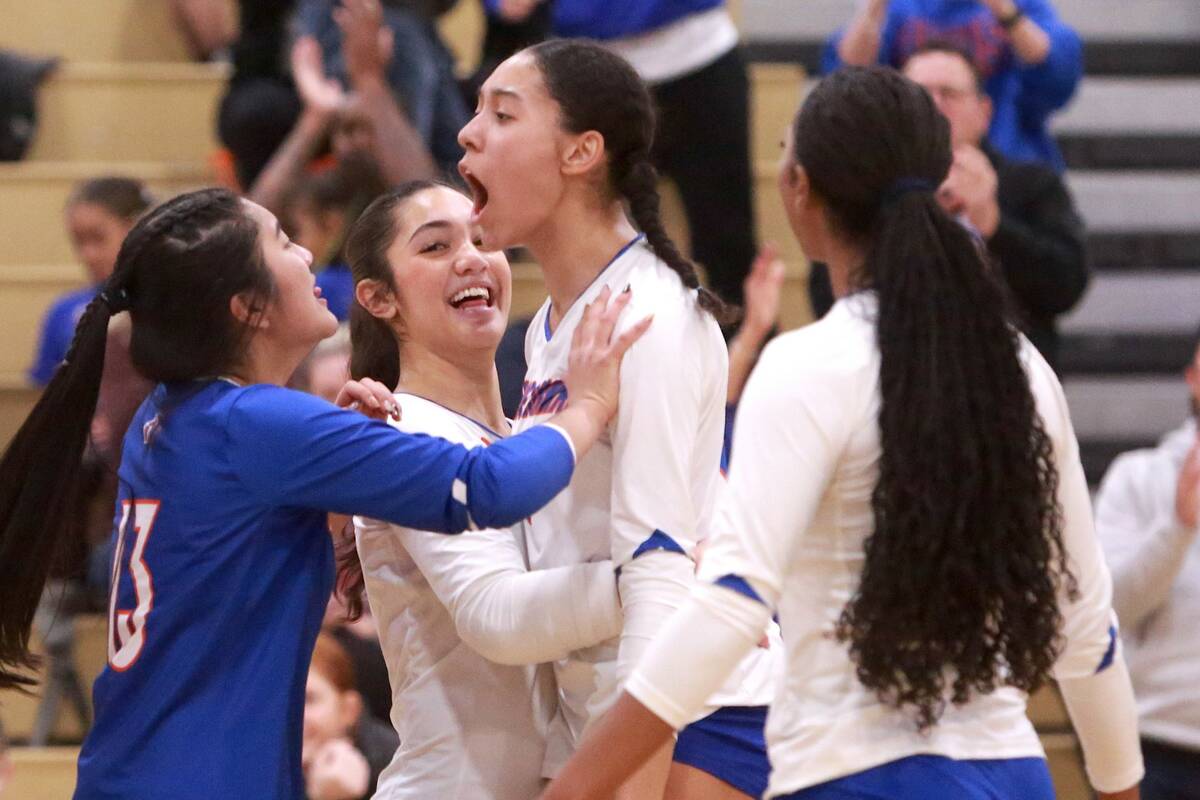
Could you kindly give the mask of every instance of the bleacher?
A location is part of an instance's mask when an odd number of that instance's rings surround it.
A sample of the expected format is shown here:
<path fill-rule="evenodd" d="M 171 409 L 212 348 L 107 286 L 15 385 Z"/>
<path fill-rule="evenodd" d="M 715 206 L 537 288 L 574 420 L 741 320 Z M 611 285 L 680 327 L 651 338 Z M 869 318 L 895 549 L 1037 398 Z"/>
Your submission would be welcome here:
<path fill-rule="evenodd" d="M 1200 6 L 1191 0 L 1056 0 L 1066 17 L 1087 37 L 1088 74 L 1073 106 L 1057 120 L 1056 129 L 1070 165 L 1069 182 L 1090 226 L 1090 250 L 1096 271 L 1085 301 L 1063 322 L 1065 386 L 1093 481 L 1115 453 L 1132 445 L 1148 443 L 1180 422 L 1188 404 L 1179 374 L 1200 314 L 1200 184 Z M 214 181 L 215 120 L 227 67 L 190 63 L 163 0 L 0 0 L 0 46 L 65 59 L 41 93 L 39 135 L 27 161 L 0 167 L 0 341 L 0 444 L 7 442 L 37 395 L 24 381 L 42 313 L 53 297 L 83 282 L 62 228 L 62 205 L 75 182 L 104 172 L 140 176 L 162 196 Z M 752 150 L 760 240 L 777 243 L 790 267 L 783 305 L 783 327 L 801 325 L 810 318 L 804 285 L 806 267 L 778 203 L 774 180 L 782 133 L 800 102 L 804 75 L 815 73 L 821 41 L 850 13 L 850 0 L 754 0 L 736 4 L 752 63 Z M 1060 798 L 1090 798 L 1070 725 L 1054 692 L 1037 696 L 1029 712 L 1042 733 Z M 69 747 L 13 748 L 17 779 L 7 796 L 30 800 L 67 798 L 73 786 L 76 749 Z M 442 26 L 464 69 L 470 66 L 483 29 L 475 3 L 463 0 Z M 103 619 L 83 618 L 78 656 L 82 677 L 89 682 L 104 662 Z M 515 264 L 513 316 L 532 312 L 545 296 L 535 264 Z M 28 736 L 36 701 L 0 695 L 0 719 L 17 742 Z M 687 241 L 679 204 L 668 190 L 669 228 Z M 80 732 L 64 713 L 55 734 L 59 742 L 77 742 Z"/>

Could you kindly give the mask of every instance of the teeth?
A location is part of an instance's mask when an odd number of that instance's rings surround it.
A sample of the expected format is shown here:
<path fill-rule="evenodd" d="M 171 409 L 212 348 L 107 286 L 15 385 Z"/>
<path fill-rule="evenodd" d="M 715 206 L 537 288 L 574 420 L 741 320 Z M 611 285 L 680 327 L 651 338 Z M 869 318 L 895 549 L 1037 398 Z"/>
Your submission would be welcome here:
<path fill-rule="evenodd" d="M 462 290 L 455 294 L 450 300 L 451 304 L 457 304 L 465 301 L 469 299 L 478 298 L 490 301 L 490 291 L 484 287 L 471 287 Z"/>

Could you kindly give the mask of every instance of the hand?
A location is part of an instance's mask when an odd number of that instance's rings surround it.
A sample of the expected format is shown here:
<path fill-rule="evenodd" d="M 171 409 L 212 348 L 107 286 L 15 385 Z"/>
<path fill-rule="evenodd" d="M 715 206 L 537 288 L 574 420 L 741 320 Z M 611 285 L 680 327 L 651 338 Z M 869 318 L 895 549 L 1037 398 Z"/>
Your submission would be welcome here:
<path fill-rule="evenodd" d="M 326 119 L 331 118 L 338 112 L 345 100 L 345 94 L 339 82 L 325 75 L 321 49 L 315 38 L 306 36 L 298 39 L 293 46 L 291 53 L 291 62 L 293 78 L 306 110 Z"/>
<path fill-rule="evenodd" d="M 615 414 L 618 406 L 620 362 L 629 347 L 641 337 L 651 324 L 652 316 L 646 317 L 617 336 L 613 336 L 619 317 L 633 295 L 628 289 L 614 298 L 606 285 L 595 301 L 585 307 L 582 320 L 574 332 L 565 380 L 569 405 L 590 405 L 598 409 L 605 424 Z"/>
<path fill-rule="evenodd" d="M 786 267 L 773 244 L 767 243 L 762 248 L 755 259 L 747 276 L 743 283 L 743 290 L 745 301 L 745 313 L 739 333 L 745 332 L 761 341 L 777 324 L 782 289 L 785 279 Z"/>
<path fill-rule="evenodd" d="M 525 20 L 533 11 L 541 0 L 500 0 L 497 10 L 500 17 L 506 21 L 516 23 Z"/>
<path fill-rule="evenodd" d="M 335 399 L 335 404 L 340 408 L 359 411 L 372 419 L 385 420 L 389 417 L 398 422 L 401 418 L 401 410 L 392 393 L 384 384 L 369 378 L 364 378 L 359 381 L 351 380 L 346 382 Z"/>
<path fill-rule="evenodd" d="M 1186 528 L 1195 528 L 1200 520 L 1200 437 L 1193 444 L 1186 457 L 1177 482 L 1175 508 L 1177 518 Z"/>
<path fill-rule="evenodd" d="M 987 156 L 978 148 L 967 144 L 956 148 L 949 174 L 937 192 L 937 198 L 945 210 L 953 216 L 965 215 L 969 221 L 984 238 L 990 238 L 995 232 L 1000 222 L 1000 212 L 997 197 L 998 178 Z"/>
<path fill-rule="evenodd" d="M 322 746 L 314 756 L 305 774 L 307 797 L 311 800 L 356 800 L 366 794 L 369 785 L 370 769 L 366 758 L 347 739 L 335 739 Z"/>
<path fill-rule="evenodd" d="M 1017 10 L 1017 6 L 1013 0 L 981 0 L 982 4 L 988 8 L 996 19 L 1003 19 L 1011 16 Z"/>
<path fill-rule="evenodd" d="M 352 85 L 359 86 L 363 81 L 383 80 L 385 70 L 393 55 L 393 32 L 385 25 L 382 6 L 379 0 L 342 0 L 342 5 L 334 9 L 333 16 L 341 30 L 343 39 L 342 46 L 348 76 Z"/>

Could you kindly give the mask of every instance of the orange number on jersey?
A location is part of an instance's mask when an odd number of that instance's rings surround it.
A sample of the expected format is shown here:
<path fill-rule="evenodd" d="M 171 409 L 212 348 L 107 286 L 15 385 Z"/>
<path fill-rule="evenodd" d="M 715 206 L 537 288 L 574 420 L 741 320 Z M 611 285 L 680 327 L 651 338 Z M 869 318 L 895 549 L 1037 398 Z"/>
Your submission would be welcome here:
<path fill-rule="evenodd" d="M 147 616 L 152 609 L 154 596 L 152 576 L 144 557 L 145 548 L 161 504 L 155 500 L 139 500 L 132 503 L 124 501 L 114 560 L 109 608 L 108 664 L 115 671 L 125 671 L 137 661 L 145 642 L 145 629 Z M 129 559 L 129 569 L 133 582 L 137 604 L 133 610 L 117 609 L 118 590 L 125 550 L 131 527 L 135 535 Z"/>

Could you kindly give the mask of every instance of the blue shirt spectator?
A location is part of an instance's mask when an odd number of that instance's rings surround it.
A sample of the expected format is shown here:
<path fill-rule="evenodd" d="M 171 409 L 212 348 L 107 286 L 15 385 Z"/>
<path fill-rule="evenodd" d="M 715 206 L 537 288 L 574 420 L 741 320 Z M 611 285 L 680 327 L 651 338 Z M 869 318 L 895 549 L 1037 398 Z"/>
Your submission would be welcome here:
<path fill-rule="evenodd" d="M 51 379 L 55 371 L 66 355 L 73 337 L 76 325 L 86 306 L 96 295 L 98 287 L 93 284 L 69 293 L 54 302 L 44 317 L 35 360 L 28 373 L 30 381 L 40 387 L 45 386 Z"/>
<path fill-rule="evenodd" d="M 877 38 L 878 46 L 874 61 L 900 68 L 915 51 L 932 40 L 949 42 L 969 52 L 995 108 L 988 139 L 1000 153 L 1016 161 L 1041 161 L 1061 172 L 1066 165 L 1046 126 L 1050 116 L 1070 100 L 1082 74 L 1082 45 L 1077 33 L 1063 22 L 1049 0 L 889 0 L 869 0 L 858 16 L 831 38 L 824 53 L 823 68 L 827 73 L 847 63 L 870 63 L 873 59 L 860 57 Z M 861 37 L 853 58 L 844 43 L 844 39 L 855 34 Z"/>

